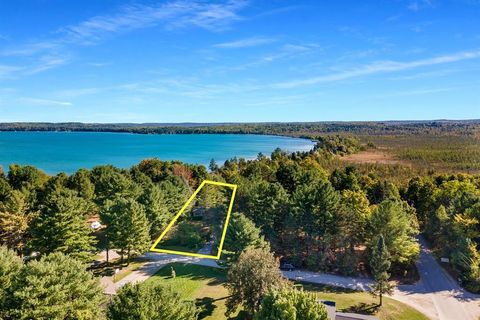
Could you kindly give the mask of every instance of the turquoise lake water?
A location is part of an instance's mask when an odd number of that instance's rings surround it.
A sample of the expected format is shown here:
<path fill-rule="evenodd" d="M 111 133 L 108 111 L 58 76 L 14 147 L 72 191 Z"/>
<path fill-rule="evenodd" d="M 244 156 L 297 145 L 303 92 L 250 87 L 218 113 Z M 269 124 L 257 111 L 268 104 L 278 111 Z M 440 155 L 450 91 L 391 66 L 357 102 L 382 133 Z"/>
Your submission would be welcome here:
<path fill-rule="evenodd" d="M 234 157 L 251 159 L 256 157 L 259 151 L 268 156 L 277 147 L 289 152 L 310 150 L 315 144 L 309 140 L 265 135 L 192 134 L 150 135 L 121 133 L 87 132 L 0 132 L 0 163 L 6 171 L 11 163 L 35 166 L 50 174 L 55 174 L 61 172 L 72 173 L 81 168 L 91 168 L 98 165 L 110 164 L 122 168 L 128 168 L 146 158 L 156 157 L 162 160 L 179 160 L 184 162 L 208 165 L 211 159 L 215 159 L 221 165 L 225 160 Z"/>

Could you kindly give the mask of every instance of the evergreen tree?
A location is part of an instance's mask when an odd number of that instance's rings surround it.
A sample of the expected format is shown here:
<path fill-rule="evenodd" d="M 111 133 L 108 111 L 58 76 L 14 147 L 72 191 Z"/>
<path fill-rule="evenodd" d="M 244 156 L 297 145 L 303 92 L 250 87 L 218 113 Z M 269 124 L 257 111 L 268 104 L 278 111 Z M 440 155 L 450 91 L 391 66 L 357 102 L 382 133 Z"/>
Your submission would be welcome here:
<path fill-rule="evenodd" d="M 391 262 L 407 265 L 413 263 L 418 258 L 419 252 L 419 245 L 415 237 L 418 233 L 418 224 L 415 216 L 415 212 L 404 202 L 392 200 L 384 200 L 374 209 L 370 221 L 370 247 L 374 246 L 377 240 L 376 235 L 383 234 L 386 246 L 391 256 Z"/>
<path fill-rule="evenodd" d="M 287 193 L 279 183 L 272 183 L 262 180 L 256 179 L 240 186 L 238 192 L 238 201 L 240 210 L 246 214 L 256 225 L 260 227 L 268 239 L 273 239 L 281 231 L 287 211 L 287 207 L 289 200 Z"/>
<path fill-rule="evenodd" d="M 21 253 L 23 250 L 27 240 L 28 230 L 30 223 L 35 213 L 30 212 L 27 201 L 24 194 L 17 190 L 12 190 L 5 200 L 0 203 L 0 245 L 4 245 Z"/>
<path fill-rule="evenodd" d="M 253 222 L 241 213 L 233 213 L 228 227 L 224 243 L 224 249 L 222 254 L 222 258 L 225 262 L 223 263 L 228 266 L 237 261 L 240 254 L 248 247 L 270 249 L 269 244 L 264 239 L 259 228 L 257 228 Z"/>
<path fill-rule="evenodd" d="M 102 319 L 102 308 L 98 307 L 104 302 L 103 289 L 98 279 L 89 272 L 85 270 L 86 266 L 74 258 L 66 256 L 61 253 L 54 253 L 43 257 L 38 261 L 32 261 L 23 267 L 14 285 L 12 319 L 48 319 L 57 320 L 72 319 L 93 320 Z"/>
<path fill-rule="evenodd" d="M 219 170 L 219 166 L 218 165 L 214 159 L 211 159 L 210 163 L 209 164 L 209 170 L 212 172 L 217 172 Z"/>
<path fill-rule="evenodd" d="M 87 223 L 88 203 L 83 199 L 77 196 L 75 191 L 67 189 L 54 189 L 46 195 L 38 215 L 34 220 L 31 225 L 32 240 L 31 245 L 33 250 L 44 254 L 56 251 L 71 255 L 80 259 L 87 260 L 91 257 L 91 253 L 95 250 L 94 246 L 96 242 Z"/>
<path fill-rule="evenodd" d="M 80 169 L 68 178 L 67 186 L 71 189 L 77 191 L 79 196 L 88 201 L 93 200 L 95 193 L 95 186 L 91 181 L 90 172 L 85 169 Z"/>
<path fill-rule="evenodd" d="M 0 319 L 9 319 L 9 311 L 13 308 L 12 304 L 12 300 L 14 291 L 13 287 L 15 282 L 18 278 L 19 273 L 22 267 L 22 259 L 13 251 L 4 246 L 0 246 L 0 315 Z"/>
<path fill-rule="evenodd" d="M 193 302 L 188 301 L 184 301 L 178 293 L 172 290 L 172 288 L 160 283 L 142 283 L 140 284 L 128 284 L 123 287 L 113 299 L 107 310 L 107 319 L 112 320 L 146 320 L 157 319 L 180 320 L 196 320 L 198 312 Z"/>
<path fill-rule="evenodd" d="M 116 197 L 137 196 L 139 191 L 138 187 L 134 184 L 132 180 L 124 174 L 118 169 L 112 166 L 96 166 L 91 173 L 91 179 L 95 188 L 95 202 L 102 208 L 106 201 Z"/>
<path fill-rule="evenodd" d="M 373 277 L 375 282 L 372 286 L 372 293 L 379 296 L 379 306 L 382 306 L 384 294 L 391 294 L 393 290 L 393 286 L 389 282 L 390 274 L 388 274 L 391 264 L 390 259 L 390 255 L 385 244 L 383 235 L 380 234 L 377 239 L 376 244 L 372 249 L 370 261 L 370 265 Z"/>
<path fill-rule="evenodd" d="M 336 222 L 337 226 L 336 238 L 337 246 L 344 249 L 338 256 L 340 272 L 348 275 L 355 273 L 357 265 L 357 259 L 355 251 L 355 246 L 363 244 L 365 239 L 367 223 L 371 213 L 369 206 L 369 202 L 365 194 L 359 191 L 344 190 L 341 194 L 341 199 L 338 206 Z"/>
<path fill-rule="evenodd" d="M 139 203 L 143 205 L 145 209 L 146 216 L 148 220 L 150 228 L 149 229 L 150 238 L 154 238 L 158 236 L 173 217 L 175 213 L 170 211 L 164 194 L 158 186 L 154 184 L 150 184 L 144 189 L 143 193 L 139 199 Z"/>
<path fill-rule="evenodd" d="M 144 207 L 136 201 L 132 199 L 117 198 L 108 205 L 107 222 L 107 237 L 112 247 L 119 249 L 122 259 L 126 253 L 127 257 L 128 263 L 132 253 L 137 253 L 141 254 L 147 251 L 150 245 L 149 226 Z"/>

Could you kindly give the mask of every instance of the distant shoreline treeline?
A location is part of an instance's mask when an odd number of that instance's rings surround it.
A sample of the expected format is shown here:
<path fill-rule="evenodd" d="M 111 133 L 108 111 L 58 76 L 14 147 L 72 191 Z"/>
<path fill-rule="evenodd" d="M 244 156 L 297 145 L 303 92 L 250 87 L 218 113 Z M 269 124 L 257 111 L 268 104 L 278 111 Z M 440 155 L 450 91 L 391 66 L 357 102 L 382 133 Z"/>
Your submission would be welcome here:
<path fill-rule="evenodd" d="M 0 131 L 68 131 L 91 132 L 116 132 L 146 134 L 264 134 L 295 137 L 312 139 L 319 135 L 337 133 L 342 134 L 371 135 L 437 134 L 469 134 L 473 135 L 480 132 L 480 120 L 436 120 L 432 121 L 392 121 L 370 122 L 296 122 L 282 123 L 278 122 L 264 123 L 143 123 L 139 124 L 131 123 L 83 123 L 71 122 L 63 123 L 23 122 L 0 123 Z"/>

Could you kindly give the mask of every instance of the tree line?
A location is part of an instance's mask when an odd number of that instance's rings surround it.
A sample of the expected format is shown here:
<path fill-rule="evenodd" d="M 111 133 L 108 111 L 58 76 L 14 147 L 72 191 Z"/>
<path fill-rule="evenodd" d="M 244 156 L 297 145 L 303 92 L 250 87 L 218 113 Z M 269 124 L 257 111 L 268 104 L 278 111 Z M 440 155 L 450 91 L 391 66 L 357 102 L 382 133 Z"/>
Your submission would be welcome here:
<path fill-rule="evenodd" d="M 480 126 L 480 120 L 438 120 L 436 121 L 400 121 L 366 122 L 305 122 L 283 123 L 157 123 L 132 124 L 116 123 L 111 124 L 93 123 L 77 123 L 73 122 L 63 123 L 22 122 L 0 123 L 0 131 L 73 131 L 96 132 L 124 132 L 144 134 L 204 134 L 215 133 L 238 134 L 267 134 L 311 138 L 321 135 L 343 134 L 364 135 L 387 135 L 391 136 L 398 135 L 462 135 L 467 134 L 472 135 L 479 132 Z"/>
<path fill-rule="evenodd" d="M 43 318 L 48 319 L 96 319 L 107 314 L 112 319 L 129 303 L 143 303 L 139 296 L 161 291 L 168 297 L 178 298 L 175 292 L 167 288 L 129 286 L 109 304 L 98 296 L 98 284 L 86 267 L 96 253 L 103 250 L 115 249 L 127 263 L 131 256 L 144 253 L 192 192 L 205 179 L 238 184 L 232 219 L 225 241 L 223 263 L 229 270 L 229 289 L 233 298 L 226 304 L 230 313 L 240 304 L 252 317 L 259 314 L 271 315 L 276 300 L 287 299 L 292 312 L 300 305 L 309 304 L 312 298 L 287 286 L 274 274 L 273 285 L 263 288 L 255 295 L 244 282 L 235 280 L 254 273 L 263 279 L 269 276 L 262 270 L 278 269 L 278 259 L 310 270 L 332 272 L 350 275 L 369 272 L 375 280 L 374 291 L 381 296 L 391 290 L 388 281 L 391 274 L 401 277 L 412 270 L 419 253 L 418 234 L 422 233 L 431 241 L 439 255 L 450 258 L 451 266 L 469 290 L 478 291 L 480 258 L 477 251 L 480 198 L 480 177 L 473 175 L 444 175 L 412 177 L 406 185 L 385 180 L 376 171 L 364 172 L 353 166 L 326 168 L 322 166 L 326 158 L 355 152 L 362 147 L 357 139 L 334 136 L 320 140 L 316 148 L 309 152 L 287 153 L 277 149 L 269 157 L 259 154 L 256 160 L 230 159 L 221 166 L 212 161 L 208 170 L 203 166 L 186 164 L 176 161 L 145 160 L 129 169 L 101 166 L 88 170 L 82 169 L 69 176 L 63 173 L 51 177 L 31 166 L 10 165 L 7 175 L 0 176 L 0 244 L 3 250 L 0 256 L 0 278 L 5 285 L 0 292 L 0 318 L 13 319 Z M 104 227 L 100 239 L 86 223 L 93 217 L 98 218 Z M 195 308 L 186 302 L 175 313 L 196 314 Z M 74 270 L 81 278 L 58 280 L 68 273 L 61 266 Z M 105 306 L 106 313 L 89 310 L 92 304 Z M 163 308 L 175 308 L 167 303 L 152 312 L 166 312 Z M 260 263 L 252 266 L 244 261 L 265 261 L 266 269 Z M 85 310 L 81 317 L 70 312 L 74 310 Z M 54 301 L 45 299 L 56 294 Z"/>

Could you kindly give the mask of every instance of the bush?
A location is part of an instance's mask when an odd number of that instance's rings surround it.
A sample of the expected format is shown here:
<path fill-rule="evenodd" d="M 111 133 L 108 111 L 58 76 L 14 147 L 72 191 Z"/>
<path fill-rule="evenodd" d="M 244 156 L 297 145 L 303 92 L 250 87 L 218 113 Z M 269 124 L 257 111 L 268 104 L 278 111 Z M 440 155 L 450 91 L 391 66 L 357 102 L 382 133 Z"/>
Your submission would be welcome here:
<path fill-rule="evenodd" d="M 325 306 L 317 300 L 315 293 L 307 293 L 302 290 L 292 289 L 286 287 L 279 290 L 269 292 L 263 299 L 260 308 L 259 312 L 257 312 L 254 319 L 257 320 L 294 320 L 298 319 L 305 320 L 327 320 L 328 315 Z"/>
<path fill-rule="evenodd" d="M 107 319 L 112 320 L 143 320 L 158 319 L 181 320 L 196 320 L 198 312 L 193 302 L 182 300 L 179 293 L 172 290 L 172 288 L 161 283 L 143 283 L 139 284 L 128 284 L 123 287 L 113 299 L 112 303 L 108 306 L 107 315 Z"/>

